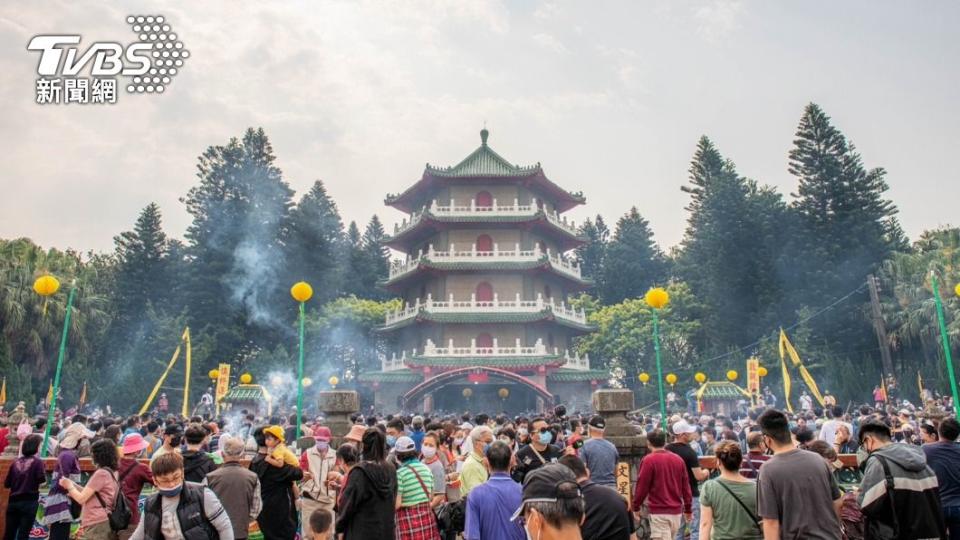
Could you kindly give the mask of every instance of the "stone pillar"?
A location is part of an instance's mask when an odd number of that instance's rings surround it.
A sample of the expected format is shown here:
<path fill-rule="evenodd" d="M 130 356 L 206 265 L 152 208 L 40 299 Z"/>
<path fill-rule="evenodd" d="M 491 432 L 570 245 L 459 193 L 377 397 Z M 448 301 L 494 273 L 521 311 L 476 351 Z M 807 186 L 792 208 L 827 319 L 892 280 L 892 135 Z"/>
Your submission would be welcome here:
<path fill-rule="evenodd" d="M 617 448 L 619 455 L 618 470 L 625 465 L 629 469 L 628 476 L 629 480 L 628 499 L 632 496 L 635 484 L 639 463 L 643 456 L 649 452 L 643 431 L 629 422 L 626 418 L 626 413 L 634 409 L 634 395 L 632 391 L 627 389 L 602 389 L 594 392 L 592 398 L 592 403 L 595 413 L 603 416 L 606 422 L 604 438 L 610 441 Z M 618 485 L 618 490 L 623 494 L 623 489 Z"/>
<path fill-rule="evenodd" d="M 433 398 L 432 393 L 428 393 L 424 395 L 423 402 L 423 409 L 424 413 L 433 413 Z"/>
<path fill-rule="evenodd" d="M 339 446 L 344 436 L 349 432 L 352 425 L 350 415 L 359 411 L 359 400 L 357 392 L 350 390 L 332 390 L 319 392 L 318 408 L 324 413 L 326 427 L 330 428 L 333 438 L 331 442 L 333 447 Z"/>

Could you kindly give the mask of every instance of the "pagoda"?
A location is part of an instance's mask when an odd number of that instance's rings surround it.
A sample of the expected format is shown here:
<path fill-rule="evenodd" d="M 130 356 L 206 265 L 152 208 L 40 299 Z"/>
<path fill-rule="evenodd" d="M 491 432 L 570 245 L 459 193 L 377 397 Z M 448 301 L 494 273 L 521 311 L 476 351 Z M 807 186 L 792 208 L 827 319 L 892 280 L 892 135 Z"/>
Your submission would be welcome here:
<path fill-rule="evenodd" d="M 561 403 L 577 409 L 589 406 L 591 391 L 610 376 L 606 371 L 590 369 L 589 359 L 574 352 L 573 338 L 593 330 L 583 311 L 570 306 L 567 299 L 593 285 L 567 253 L 586 241 L 562 214 L 585 201 L 583 194 L 567 192 L 547 178 L 540 165 L 522 166 L 513 165 L 488 146 L 488 130 L 481 130 L 481 146 L 455 166 L 435 167 L 428 164 L 419 180 L 402 193 L 388 196 L 384 202 L 408 215 L 383 242 L 406 256 L 393 262 L 382 286 L 403 300 L 402 308 L 388 314 L 379 332 L 385 333 L 395 349 L 381 360 L 381 371 L 363 373 L 359 380 L 374 387 L 375 405 L 382 410 L 462 411 L 467 410 L 537 411 Z"/>

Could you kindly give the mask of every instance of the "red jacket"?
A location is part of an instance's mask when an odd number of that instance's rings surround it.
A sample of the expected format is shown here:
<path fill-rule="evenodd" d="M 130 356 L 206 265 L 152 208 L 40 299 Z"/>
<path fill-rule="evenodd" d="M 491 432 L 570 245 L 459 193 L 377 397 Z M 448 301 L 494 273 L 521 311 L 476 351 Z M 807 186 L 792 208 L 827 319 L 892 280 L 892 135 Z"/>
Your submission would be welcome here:
<path fill-rule="evenodd" d="M 639 511 L 641 504 L 646 500 L 651 514 L 659 514 L 678 515 L 692 512 L 692 493 L 686 466 L 681 457 L 662 449 L 654 451 L 643 458 L 640 464 L 632 506 L 632 511 Z"/>

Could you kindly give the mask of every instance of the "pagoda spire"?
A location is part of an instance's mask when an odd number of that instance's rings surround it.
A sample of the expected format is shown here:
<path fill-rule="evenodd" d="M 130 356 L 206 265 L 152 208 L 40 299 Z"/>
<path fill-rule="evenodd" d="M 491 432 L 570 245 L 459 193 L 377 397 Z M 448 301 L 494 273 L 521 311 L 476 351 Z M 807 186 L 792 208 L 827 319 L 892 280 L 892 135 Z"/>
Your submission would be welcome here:
<path fill-rule="evenodd" d="M 489 135 L 489 131 L 487 130 L 485 126 L 484 127 L 480 132 L 482 146 L 487 146 L 487 140 Z"/>

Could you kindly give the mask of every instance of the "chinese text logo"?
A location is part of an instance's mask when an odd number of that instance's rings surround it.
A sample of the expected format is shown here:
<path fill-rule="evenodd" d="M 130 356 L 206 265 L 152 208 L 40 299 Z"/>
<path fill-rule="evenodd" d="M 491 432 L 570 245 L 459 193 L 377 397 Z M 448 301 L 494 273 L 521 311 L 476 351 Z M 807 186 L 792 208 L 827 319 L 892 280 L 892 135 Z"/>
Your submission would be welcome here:
<path fill-rule="evenodd" d="M 41 104 L 97 104 L 116 103 L 118 83 L 130 94 L 163 93 L 190 54 L 162 16 L 129 16 L 125 19 L 139 39 L 125 46 L 115 42 L 94 42 L 83 51 L 77 47 L 82 36 L 71 34 L 41 35 L 33 37 L 27 46 L 28 50 L 41 52 L 37 70 L 39 77 L 36 82 L 36 103 Z M 86 69 L 90 77 L 80 76 Z"/>

